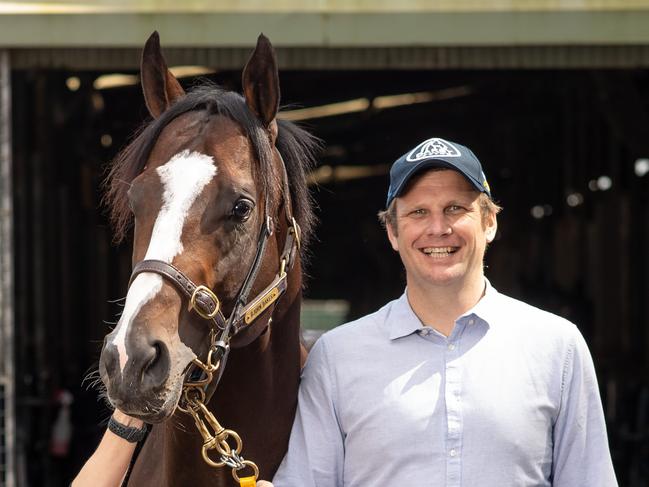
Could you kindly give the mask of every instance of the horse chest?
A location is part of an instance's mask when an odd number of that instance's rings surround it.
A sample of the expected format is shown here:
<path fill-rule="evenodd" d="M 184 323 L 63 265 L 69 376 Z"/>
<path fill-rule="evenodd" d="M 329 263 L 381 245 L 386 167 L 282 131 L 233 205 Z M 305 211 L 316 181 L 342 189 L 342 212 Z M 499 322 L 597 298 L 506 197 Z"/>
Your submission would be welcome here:
<path fill-rule="evenodd" d="M 230 474 L 229 469 L 217 469 L 209 467 L 203 460 L 200 451 L 201 440 L 189 427 L 194 425 L 188 424 L 182 424 L 169 427 L 165 425 L 154 426 L 138 457 L 128 482 L 128 487 L 141 487 L 153 485 L 160 487 L 182 487 L 186 486 L 233 487 L 237 486 Z"/>

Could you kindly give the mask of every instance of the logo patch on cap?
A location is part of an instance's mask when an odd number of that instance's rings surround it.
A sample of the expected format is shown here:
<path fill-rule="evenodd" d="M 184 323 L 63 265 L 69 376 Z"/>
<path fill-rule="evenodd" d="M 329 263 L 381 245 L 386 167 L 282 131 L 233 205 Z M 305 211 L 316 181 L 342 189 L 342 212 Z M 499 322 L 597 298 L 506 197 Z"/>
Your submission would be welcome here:
<path fill-rule="evenodd" d="M 461 153 L 454 145 L 449 142 L 439 138 L 432 138 L 423 142 L 409 153 L 406 159 L 409 162 L 416 162 L 425 159 L 437 157 L 461 157 Z"/>

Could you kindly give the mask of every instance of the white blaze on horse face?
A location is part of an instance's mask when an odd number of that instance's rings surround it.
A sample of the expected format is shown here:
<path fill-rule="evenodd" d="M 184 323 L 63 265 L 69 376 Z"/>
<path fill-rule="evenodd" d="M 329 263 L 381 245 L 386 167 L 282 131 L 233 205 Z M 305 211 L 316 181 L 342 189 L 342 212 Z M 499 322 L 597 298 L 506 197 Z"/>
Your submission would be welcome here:
<path fill-rule="evenodd" d="M 216 174 L 217 170 L 212 157 L 196 152 L 186 150 L 171 158 L 167 163 L 156 169 L 163 186 L 162 207 L 156 219 L 147 251 L 144 259 L 155 259 L 170 263 L 174 257 L 183 252 L 181 238 L 185 220 L 192 205 L 205 187 Z M 160 275 L 152 273 L 142 273 L 136 277 L 129 288 L 123 312 L 118 324 L 113 343 L 118 349 L 121 374 L 128 360 L 125 341 L 128 329 L 133 319 L 144 305 L 156 296 L 162 287 L 163 281 Z"/>

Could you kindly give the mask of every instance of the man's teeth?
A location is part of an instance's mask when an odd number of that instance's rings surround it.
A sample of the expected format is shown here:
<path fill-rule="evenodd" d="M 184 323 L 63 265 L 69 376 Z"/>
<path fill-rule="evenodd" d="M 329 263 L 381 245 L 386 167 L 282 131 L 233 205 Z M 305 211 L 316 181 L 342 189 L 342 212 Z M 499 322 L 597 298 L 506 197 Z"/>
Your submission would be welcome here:
<path fill-rule="evenodd" d="M 426 248 L 422 249 L 425 254 L 430 255 L 447 255 L 452 253 L 455 252 L 455 248 L 451 247 L 428 247 L 430 248 Z"/>

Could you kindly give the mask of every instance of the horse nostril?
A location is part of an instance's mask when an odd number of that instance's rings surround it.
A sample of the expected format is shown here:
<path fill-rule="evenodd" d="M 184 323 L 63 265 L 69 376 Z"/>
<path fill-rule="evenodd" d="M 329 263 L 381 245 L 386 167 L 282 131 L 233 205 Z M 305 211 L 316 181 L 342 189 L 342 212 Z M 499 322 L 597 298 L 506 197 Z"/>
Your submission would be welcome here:
<path fill-rule="evenodd" d="M 151 355 L 148 361 L 144 366 L 144 371 L 148 370 L 149 368 L 153 366 L 158 359 L 160 354 L 160 344 L 156 342 L 152 345 L 147 354 L 147 355 Z"/>
<path fill-rule="evenodd" d="M 114 377 L 119 371 L 119 359 L 116 347 L 105 344 L 102 350 L 100 359 L 99 364 L 99 370 L 101 375 L 105 377 Z"/>
<path fill-rule="evenodd" d="M 157 341 L 152 344 L 148 353 L 151 355 L 143 370 L 143 374 L 142 379 L 143 385 L 150 387 L 159 387 L 163 385 L 168 378 L 170 366 L 170 360 L 167 346 L 162 341 Z"/>

